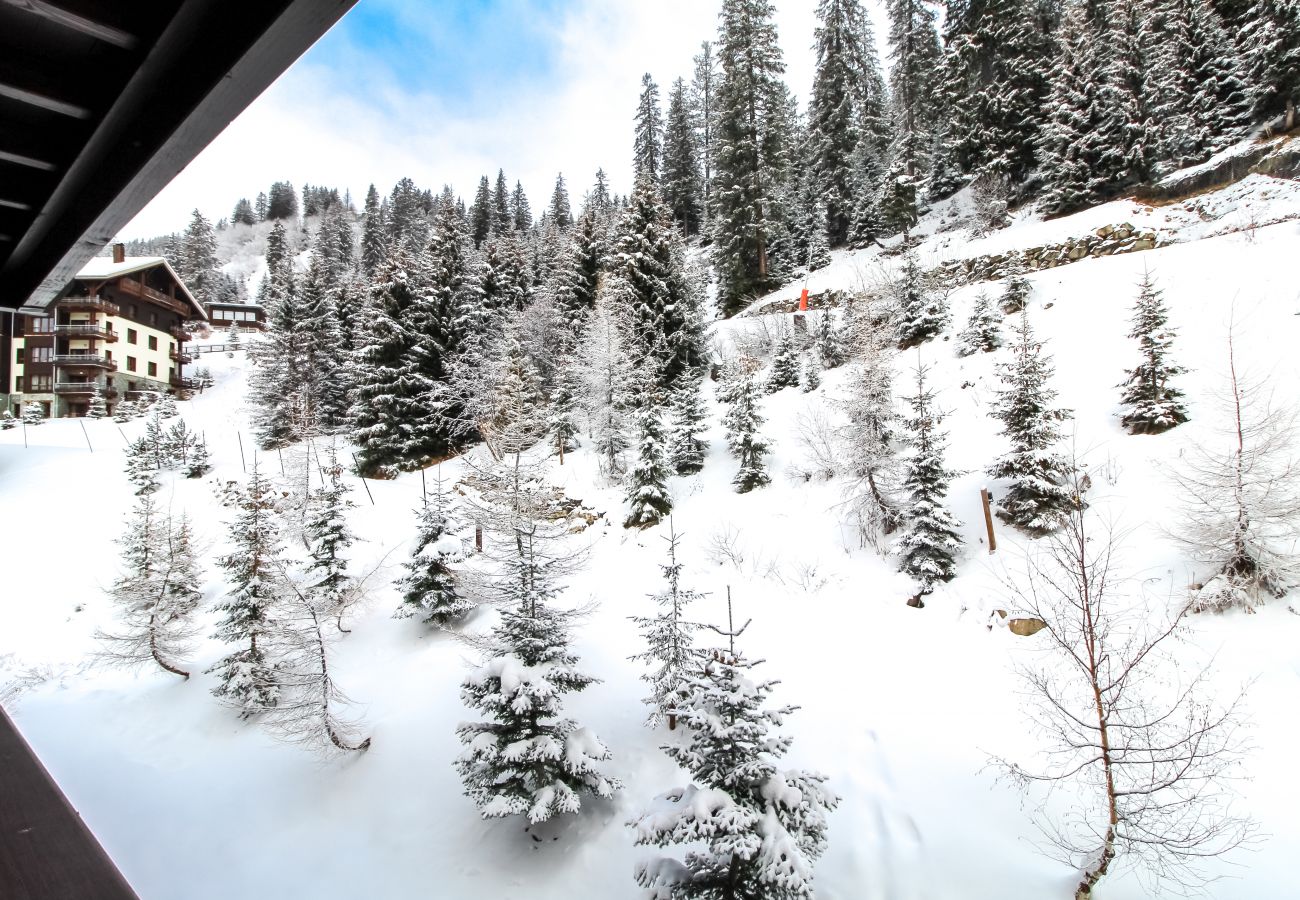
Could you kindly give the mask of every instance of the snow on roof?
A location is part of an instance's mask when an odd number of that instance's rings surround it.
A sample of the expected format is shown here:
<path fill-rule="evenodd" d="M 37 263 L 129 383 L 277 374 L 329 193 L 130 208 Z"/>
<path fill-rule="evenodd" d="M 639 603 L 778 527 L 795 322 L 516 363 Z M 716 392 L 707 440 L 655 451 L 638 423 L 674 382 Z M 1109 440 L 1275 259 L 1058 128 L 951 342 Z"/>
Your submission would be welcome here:
<path fill-rule="evenodd" d="M 75 276 L 76 280 L 98 281 L 112 279 L 160 266 L 164 267 L 174 279 L 198 318 L 207 321 L 207 315 L 201 304 L 196 300 L 180 276 L 165 258 L 160 256 L 148 256 L 144 257 L 126 257 L 123 262 L 117 263 L 109 257 L 98 257 L 91 260 Z"/>

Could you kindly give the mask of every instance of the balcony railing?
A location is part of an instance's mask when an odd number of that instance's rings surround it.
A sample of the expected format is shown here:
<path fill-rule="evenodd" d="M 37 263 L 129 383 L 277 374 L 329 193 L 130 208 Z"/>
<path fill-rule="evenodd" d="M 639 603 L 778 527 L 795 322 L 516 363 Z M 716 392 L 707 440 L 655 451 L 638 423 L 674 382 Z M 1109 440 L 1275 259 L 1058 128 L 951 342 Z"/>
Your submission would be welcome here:
<path fill-rule="evenodd" d="M 54 333 L 59 336 L 68 337 L 78 337 L 100 339 L 110 342 L 118 341 L 118 335 L 104 324 L 86 323 L 57 323 L 54 327 Z"/>
<path fill-rule="evenodd" d="M 69 367 L 89 367 L 102 368 L 112 371 L 117 371 L 117 362 L 104 356 L 93 354 L 81 354 L 74 353 L 54 355 L 52 360 L 55 365 Z"/>
<path fill-rule="evenodd" d="M 191 333 L 182 326 L 174 326 L 169 329 L 169 333 L 179 341 L 188 341 L 192 339 Z"/>
<path fill-rule="evenodd" d="M 191 354 L 176 349 L 169 351 L 169 358 L 183 365 L 193 362 Z"/>
<path fill-rule="evenodd" d="M 124 277 L 119 280 L 119 287 L 126 292 L 142 297 L 182 315 L 187 317 L 191 312 L 190 308 L 184 303 L 173 298 L 134 279 Z"/>
<path fill-rule="evenodd" d="M 54 393 L 72 395 L 89 395 L 94 393 L 97 387 L 102 395 L 106 397 L 116 396 L 117 390 L 111 386 L 91 381 L 93 382 L 55 382 L 54 387 Z"/>
<path fill-rule="evenodd" d="M 107 315 L 116 316 L 120 315 L 120 307 L 116 304 L 96 296 L 92 297 L 64 297 L 58 301 L 58 307 L 65 309 L 92 310 L 101 312 Z"/>

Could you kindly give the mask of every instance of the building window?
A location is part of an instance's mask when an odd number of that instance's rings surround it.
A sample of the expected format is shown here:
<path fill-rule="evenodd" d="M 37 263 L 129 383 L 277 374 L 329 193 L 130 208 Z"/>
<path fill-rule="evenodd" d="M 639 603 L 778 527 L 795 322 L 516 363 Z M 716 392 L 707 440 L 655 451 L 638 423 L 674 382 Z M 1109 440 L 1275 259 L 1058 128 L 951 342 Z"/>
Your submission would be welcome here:
<path fill-rule="evenodd" d="M 51 361 L 52 357 L 52 348 L 47 346 L 41 347 L 33 347 L 30 362 L 37 363 L 47 363 Z"/>
<path fill-rule="evenodd" d="M 53 333 L 53 319 L 49 317 L 33 317 L 31 320 L 33 334 L 40 333 Z"/>
<path fill-rule="evenodd" d="M 131 344 L 137 344 L 137 333 L 136 329 L 128 328 L 127 331 L 127 342 Z"/>
<path fill-rule="evenodd" d="M 25 347 L 17 347 L 15 353 L 16 351 L 16 364 L 24 364 L 25 360 Z"/>
<path fill-rule="evenodd" d="M 24 393 L 24 376 L 18 375 L 14 379 L 14 393 Z"/>
<path fill-rule="evenodd" d="M 156 378 L 157 376 L 157 364 L 154 362 L 147 362 L 147 373 L 149 377 Z"/>
<path fill-rule="evenodd" d="M 154 351 L 158 350 L 158 342 L 156 336 L 149 336 L 147 340 L 148 344 L 148 349 Z"/>
<path fill-rule="evenodd" d="M 126 362 L 127 371 L 133 372 L 136 371 L 136 358 L 128 355 Z"/>
<path fill-rule="evenodd" d="M 44 375 L 46 376 L 32 376 L 29 380 L 29 391 L 33 393 L 44 393 L 52 391 L 52 376 Z"/>

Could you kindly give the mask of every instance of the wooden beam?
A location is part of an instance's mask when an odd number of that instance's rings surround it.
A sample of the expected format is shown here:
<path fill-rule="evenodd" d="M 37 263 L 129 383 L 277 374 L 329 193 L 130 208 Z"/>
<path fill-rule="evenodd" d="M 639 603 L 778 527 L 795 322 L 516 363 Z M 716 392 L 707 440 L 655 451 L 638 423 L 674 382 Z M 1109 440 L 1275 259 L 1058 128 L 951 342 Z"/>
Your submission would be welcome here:
<path fill-rule="evenodd" d="M 138 42 L 137 37 L 122 29 L 101 21 L 104 4 L 99 4 L 94 17 L 76 7 L 86 7 L 84 3 L 56 3 L 49 0 L 0 0 L 4 3 L 39 16 L 64 27 L 125 49 L 133 49 Z"/>

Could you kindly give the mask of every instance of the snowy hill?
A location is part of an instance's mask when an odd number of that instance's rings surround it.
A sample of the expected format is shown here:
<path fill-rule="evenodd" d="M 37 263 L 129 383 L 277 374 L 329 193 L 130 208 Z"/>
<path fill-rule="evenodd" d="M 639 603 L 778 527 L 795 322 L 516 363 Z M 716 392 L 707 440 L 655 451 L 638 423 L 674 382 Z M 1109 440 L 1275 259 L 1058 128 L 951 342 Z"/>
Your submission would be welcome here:
<path fill-rule="evenodd" d="M 214 701 L 206 669 L 226 651 L 215 639 L 202 642 L 189 680 L 108 670 L 92 662 L 96 630 L 113 622 L 106 588 L 118 570 L 115 536 L 132 502 L 121 450 L 144 424 L 62 420 L 0 433 L 0 502 L 9 513 L 8 568 L 0 601 L 0 698 L 142 898 L 415 896 L 554 899 L 634 897 L 633 865 L 652 853 L 634 846 L 626 823 L 681 775 L 659 746 L 680 736 L 644 728 L 641 638 L 628 616 L 649 612 L 648 594 L 660 588 L 667 529 L 623 530 L 623 491 L 602 477 L 588 446 L 547 464 L 551 481 L 604 516 L 576 539 L 590 545 L 588 564 L 565 584 L 564 605 L 592 607 L 577 628 L 574 650 L 602 682 L 571 698 L 565 711 L 600 735 L 614 754 L 607 770 L 627 786 L 619 795 L 527 833 L 516 820 L 481 821 L 451 764 L 461 748 L 453 729 L 469 716 L 458 694 L 474 648 L 393 613 L 400 600 L 390 585 L 413 540 L 420 474 L 362 484 L 350 476 L 355 569 L 378 569 L 380 587 L 337 645 L 335 670 L 374 743 L 367 753 L 322 761 L 267 736 Z M 1018 610 L 1004 580 L 1020 572 L 1031 541 L 999 525 L 997 554 L 988 554 L 979 496 L 985 469 L 1004 446 L 988 410 L 1006 351 L 958 359 L 952 344 L 981 289 L 998 295 L 1000 284 L 967 284 L 951 294 L 952 327 L 897 361 L 900 390 L 919 357 L 931 366 L 951 438 L 948 465 L 960 471 L 949 497 L 965 542 L 958 577 L 915 610 L 904 605 L 912 586 L 845 521 L 842 480 L 808 477 L 810 451 L 799 437 L 818 416 L 836 422 L 851 370 L 831 369 L 811 395 L 790 388 L 764 399 L 772 485 L 737 495 L 713 396 L 708 458 L 700 476 L 673 479 L 674 519 L 691 588 L 710 593 L 693 614 L 721 625 L 729 588 L 740 619 L 754 619 L 741 642 L 763 677 L 780 679 L 775 699 L 802 707 L 788 719 L 792 764 L 824 772 L 843 801 L 830 818 L 829 849 L 816 866 L 817 895 L 825 900 L 1037 900 L 1071 895 L 1078 873 L 1035 852 L 1036 834 L 1017 786 L 994 778 L 989 755 L 1029 758 L 1038 747 L 1015 666 L 1034 660 L 1042 643 L 1010 633 L 994 610 Z M 1058 404 L 1072 410 L 1072 444 L 1092 478 L 1091 514 L 1116 525 L 1125 590 L 1134 603 L 1175 604 L 1203 577 L 1166 533 L 1180 499 L 1170 475 L 1190 447 L 1216 440 L 1214 397 L 1224 391 L 1229 324 L 1240 363 L 1273 386 L 1278 405 L 1300 403 L 1300 302 L 1293 267 L 1300 236 L 1300 185 L 1254 175 L 1224 190 L 1160 208 L 1123 200 L 1045 223 L 1028 214 L 976 241 L 953 227 L 965 198 L 939 205 L 919 230 L 925 265 L 1054 243 L 1123 222 L 1158 233 L 1168 245 L 1033 272 L 1029 318 L 1055 360 Z M 1294 859 L 1300 852 L 1300 781 L 1293 776 L 1300 666 L 1300 604 L 1293 594 L 1249 614 L 1192 617 L 1177 653 L 1189 665 L 1215 657 L 1213 691 L 1225 697 L 1247 682 L 1251 750 L 1238 791 L 1265 838 L 1251 851 L 1208 862 L 1211 897 L 1266 899 L 1295 897 Z M 166 480 L 161 503 L 189 513 L 206 548 L 205 627 L 225 587 L 212 561 L 229 547 L 216 485 L 242 478 L 254 448 L 245 407 L 248 362 L 241 353 L 210 358 L 216 385 L 180 407 L 186 423 L 206 435 L 216 469 L 203 480 Z M 1149 270 L 1167 296 L 1192 421 L 1159 437 L 1130 437 L 1119 428 L 1117 387 L 1136 352 L 1127 330 L 1138 280 Z M 868 287 L 897 260 L 875 249 L 842 253 L 805 282 L 811 291 Z M 1097 890 L 1107 900 L 1147 898 L 1150 888 L 1124 872 Z M 753 314 L 717 324 L 724 345 L 767 326 L 770 317 Z M 456 459 L 440 466 L 449 484 L 464 472 Z M 481 634 L 493 616 L 484 612 L 468 628 Z M 263 455 L 263 467 L 278 475 L 280 460 Z"/>

